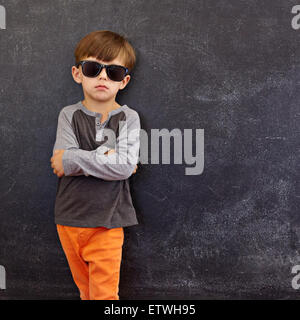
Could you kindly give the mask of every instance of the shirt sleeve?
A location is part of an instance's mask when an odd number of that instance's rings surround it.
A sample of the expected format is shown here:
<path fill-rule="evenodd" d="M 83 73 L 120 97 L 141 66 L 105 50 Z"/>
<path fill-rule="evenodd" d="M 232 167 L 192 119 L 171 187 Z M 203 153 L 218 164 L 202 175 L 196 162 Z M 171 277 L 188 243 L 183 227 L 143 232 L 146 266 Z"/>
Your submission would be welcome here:
<path fill-rule="evenodd" d="M 123 180 L 129 178 L 132 174 L 138 162 L 140 143 L 140 121 L 138 113 L 134 112 L 124 121 L 120 121 L 119 126 L 119 134 L 115 141 L 115 152 L 105 155 L 103 153 L 110 149 L 107 146 L 103 145 L 92 151 L 88 151 L 76 148 L 70 148 L 65 151 L 63 155 L 63 162 L 64 172 L 66 176 L 79 174 L 77 172 L 82 172 L 86 175 L 91 175 L 95 177 L 110 181 L 113 180 Z"/>
<path fill-rule="evenodd" d="M 79 149 L 79 144 L 72 128 L 70 121 L 69 121 L 64 109 L 62 109 L 59 114 L 58 119 L 56 138 L 56 140 L 53 148 L 52 157 L 54 154 L 54 150 L 59 149 L 70 150 Z M 81 170 L 74 171 L 72 175 L 76 176 L 80 175 L 84 175 L 84 174 L 83 170 L 79 169 Z"/>

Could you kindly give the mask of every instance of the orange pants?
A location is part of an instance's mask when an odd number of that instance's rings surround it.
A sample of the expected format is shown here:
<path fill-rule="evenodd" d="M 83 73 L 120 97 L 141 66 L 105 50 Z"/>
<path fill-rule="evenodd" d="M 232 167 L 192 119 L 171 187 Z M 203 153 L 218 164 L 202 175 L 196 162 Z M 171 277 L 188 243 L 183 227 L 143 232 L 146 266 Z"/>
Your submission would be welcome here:
<path fill-rule="evenodd" d="M 122 248 L 124 240 L 124 232 L 122 227 L 109 229 L 104 227 L 88 228 L 75 227 L 65 226 L 57 224 L 57 229 L 61 244 L 67 259 L 73 279 L 79 290 L 81 300 L 119 300 L 119 286 L 120 270 L 122 255 Z"/>

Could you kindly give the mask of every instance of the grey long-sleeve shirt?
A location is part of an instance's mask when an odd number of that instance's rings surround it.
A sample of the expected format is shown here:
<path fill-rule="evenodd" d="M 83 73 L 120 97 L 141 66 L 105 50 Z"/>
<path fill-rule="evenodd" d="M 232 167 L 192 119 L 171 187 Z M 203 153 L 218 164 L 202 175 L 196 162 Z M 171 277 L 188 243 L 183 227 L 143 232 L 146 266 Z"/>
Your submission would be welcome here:
<path fill-rule="evenodd" d="M 138 224 L 130 192 L 129 179 L 138 161 L 140 142 L 140 121 L 138 113 L 126 105 L 120 107 L 110 112 L 106 121 L 102 125 L 100 121 L 103 114 L 89 110 L 80 102 L 65 107 L 59 112 L 56 139 L 53 150 L 53 154 L 56 149 L 65 149 L 62 160 L 65 175 L 59 178 L 57 188 L 55 203 L 55 223 L 69 226 L 82 227 L 94 227 L 103 226 L 108 228 L 123 227 Z M 111 148 L 117 151 L 108 155 L 103 154 Z"/>

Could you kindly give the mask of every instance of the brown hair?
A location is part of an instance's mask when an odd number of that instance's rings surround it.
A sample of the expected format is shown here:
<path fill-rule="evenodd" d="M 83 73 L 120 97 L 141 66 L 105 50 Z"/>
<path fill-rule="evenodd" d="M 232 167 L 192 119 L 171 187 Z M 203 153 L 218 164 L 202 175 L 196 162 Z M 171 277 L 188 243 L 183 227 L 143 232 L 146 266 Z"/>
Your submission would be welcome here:
<path fill-rule="evenodd" d="M 107 61 L 111 61 L 116 58 L 120 55 L 120 59 L 123 61 L 123 65 L 129 69 L 129 73 L 135 65 L 136 61 L 136 57 L 135 50 L 124 36 L 108 30 L 99 30 L 90 33 L 80 40 L 76 47 L 74 54 L 75 58 L 75 64 L 77 64 L 81 59 L 90 57 L 94 57 L 100 60 Z"/>

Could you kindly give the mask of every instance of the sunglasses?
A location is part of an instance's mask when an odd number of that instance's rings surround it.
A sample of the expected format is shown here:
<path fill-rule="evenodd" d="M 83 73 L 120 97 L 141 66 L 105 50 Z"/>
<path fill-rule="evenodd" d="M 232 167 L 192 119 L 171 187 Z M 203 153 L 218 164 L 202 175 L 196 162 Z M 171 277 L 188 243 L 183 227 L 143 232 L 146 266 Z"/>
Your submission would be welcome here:
<path fill-rule="evenodd" d="M 103 68 L 106 68 L 106 71 L 107 75 L 111 80 L 116 81 L 122 81 L 128 72 L 129 71 L 126 67 L 118 65 L 109 65 L 101 64 L 95 61 L 86 60 L 82 60 L 76 64 L 77 69 L 79 65 L 81 65 L 84 76 L 89 77 L 96 77 L 99 75 Z"/>

